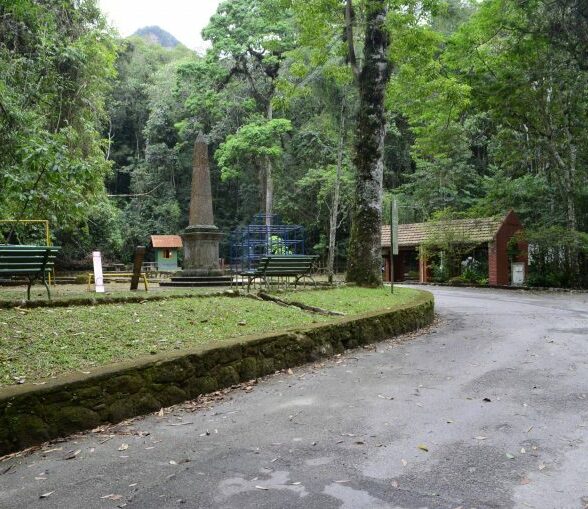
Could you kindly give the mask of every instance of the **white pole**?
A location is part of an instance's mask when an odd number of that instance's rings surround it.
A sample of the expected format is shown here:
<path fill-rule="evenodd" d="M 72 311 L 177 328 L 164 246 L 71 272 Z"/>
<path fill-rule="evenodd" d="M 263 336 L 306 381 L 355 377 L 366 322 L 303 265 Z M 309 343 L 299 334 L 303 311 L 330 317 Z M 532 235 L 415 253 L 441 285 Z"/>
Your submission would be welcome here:
<path fill-rule="evenodd" d="M 95 289 L 96 293 L 104 293 L 105 291 L 102 268 L 101 257 L 101 253 L 98 251 L 93 251 L 93 264 L 95 285 Z"/>

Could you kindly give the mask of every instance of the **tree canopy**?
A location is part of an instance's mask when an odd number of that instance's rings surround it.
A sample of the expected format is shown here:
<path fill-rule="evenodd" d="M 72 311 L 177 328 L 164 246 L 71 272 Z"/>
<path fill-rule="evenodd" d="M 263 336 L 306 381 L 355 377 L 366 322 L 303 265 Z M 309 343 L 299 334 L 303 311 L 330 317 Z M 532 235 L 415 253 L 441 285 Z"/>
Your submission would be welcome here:
<path fill-rule="evenodd" d="M 225 232 L 250 221 L 256 213 L 279 214 L 285 222 L 305 225 L 308 249 L 320 255 L 330 273 L 347 269 L 347 279 L 365 285 L 381 284 L 380 233 L 383 211 L 395 196 L 402 222 L 416 222 L 438 217 L 474 217 L 501 215 L 513 208 L 522 220 L 531 246 L 531 284 L 554 286 L 588 285 L 588 11 L 584 1 L 450 0 L 223 0 L 202 33 L 210 48 L 199 56 L 156 27 L 148 27 L 123 40 L 109 27 L 94 0 L 35 1 L 9 0 L 0 4 L 0 219 L 49 218 L 66 255 L 73 263 L 97 247 L 114 259 L 127 260 L 136 244 L 145 244 L 151 234 L 178 233 L 186 226 L 194 139 L 201 130 L 209 139 L 214 208 L 218 226 Z"/>

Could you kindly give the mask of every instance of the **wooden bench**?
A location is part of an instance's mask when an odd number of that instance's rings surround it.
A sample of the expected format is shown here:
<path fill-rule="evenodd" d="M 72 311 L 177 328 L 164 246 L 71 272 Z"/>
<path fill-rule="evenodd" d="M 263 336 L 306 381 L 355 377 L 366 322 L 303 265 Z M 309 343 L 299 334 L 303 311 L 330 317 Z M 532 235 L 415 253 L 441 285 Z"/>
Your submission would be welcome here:
<path fill-rule="evenodd" d="M 47 275 L 54 269 L 54 260 L 61 247 L 47 246 L 13 245 L 0 245 L 0 276 L 26 276 L 28 279 L 27 296 L 27 300 L 30 300 L 30 292 L 33 282 L 38 279 L 41 279 L 47 291 L 48 299 L 51 300 L 50 289 L 47 283 Z"/>
<path fill-rule="evenodd" d="M 103 279 L 105 280 L 127 279 L 131 280 L 133 276 L 133 273 L 117 272 L 103 272 Z M 145 291 L 148 291 L 148 281 L 147 276 L 145 272 L 140 272 L 140 278 L 144 282 Z M 91 284 L 95 274 L 91 271 L 88 275 L 87 286 L 88 284 L 88 291 L 91 291 Z"/>
<path fill-rule="evenodd" d="M 239 274 L 248 280 L 247 291 L 249 292 L 252 282 L 256 279 L 263 280 L 266 286 L 269 287 L 269 278 L 278 277 L 294 278 L 294 285 L 295 289 L 300 279 L 307 278 L 316 284 L 311 274 L 311 271 L 315 262 L 318 257 L 317 255 L 271 255 L 262 257 L 257 268 L 253 270 L 244 272 Z"/>

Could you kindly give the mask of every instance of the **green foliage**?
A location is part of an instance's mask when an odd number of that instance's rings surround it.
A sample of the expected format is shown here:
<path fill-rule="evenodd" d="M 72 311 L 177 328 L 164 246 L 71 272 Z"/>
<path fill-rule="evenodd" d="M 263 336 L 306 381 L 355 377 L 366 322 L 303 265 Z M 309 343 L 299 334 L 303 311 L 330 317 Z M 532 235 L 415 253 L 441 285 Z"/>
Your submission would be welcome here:
<path fill-rule="evenodd" d="M 105 96 L 114 73 L 115 46 L 114 41 L 94 1 L 40 3 L 29 0 L 11 0 L 0 5 L 0 141 L 0 216 L 14 218 L 42 217 L 50 220 L 54 227 L 72 228 L 88 217 L 89 205 L 99 202 L 104 196 L 103 180 L 111 168 L 104 156 L 104 143 L 100 135 L 102 123 L 105 119 Z"/>
<path fill-rule="evenodd" d="M 277 161 L 282 154 L 281 137 L 292 129 L 291 121 L 284 119 L 267 120 L 261 119 L 240 127 L 234 135 L 229 135 L 216 152 L 215 157 L 221 170 L 221 176 L 224 180 L 238 177 L 242 171 L 251 166 L 258 168 L 268 160 Z"/>
<path fill-rule="evenodd" d="M 529 268 L 528 282 L 529 286 L 551 287 L 588 286 L 588 277 L 586 273 L 576 274 L 575 261 L 571 254 L 578 253 L 583 261 L 588 260 L 588 234 L 584 232 L 572 231 L 562 227 L 553 226 L 527 230 L 521 239 L 530 243 L 530 252 L 531 262 Z"/>

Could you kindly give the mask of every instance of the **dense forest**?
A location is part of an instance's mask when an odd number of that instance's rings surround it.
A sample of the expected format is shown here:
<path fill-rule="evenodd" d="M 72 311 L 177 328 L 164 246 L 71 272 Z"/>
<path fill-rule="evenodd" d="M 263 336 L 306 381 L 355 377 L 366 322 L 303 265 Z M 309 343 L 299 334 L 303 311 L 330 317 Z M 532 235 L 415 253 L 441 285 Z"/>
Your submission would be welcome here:
<path fill-rule="evenodd" d="M 525 226 L 525 234 L 532 247 L 529 283 L 540 286 L 588 286 L 588 4 L 583 0 L 386 0 L 224 0 L 202 33 L 210 48 L 203 56 L 195 53 L 155 26 L 122 40 L 105 20 L 94 0 L 4 0 L 0 5 L 0 219 L 49 218 L 56 243 L 63 246 L 62 262 L 74 267 L 98 247 L 109 259 L 128 261 L 135 245 L 146 245 L 151 234 L 179 233 L 187 225 L 193 141 L 200 131 L 209 139 L 216 224 L 225 232 L 250 221 L 258 212 L 278 214 L 284 222 L 305 225 L 308 249 L 343 271 L 348 267 L 352 280 L 373 283 L 357 261 L 371 258 L 379 273 L 379 227 L 395 195 L 402 223 L 444 218 L 501 215 L 514 208 Z"/>

